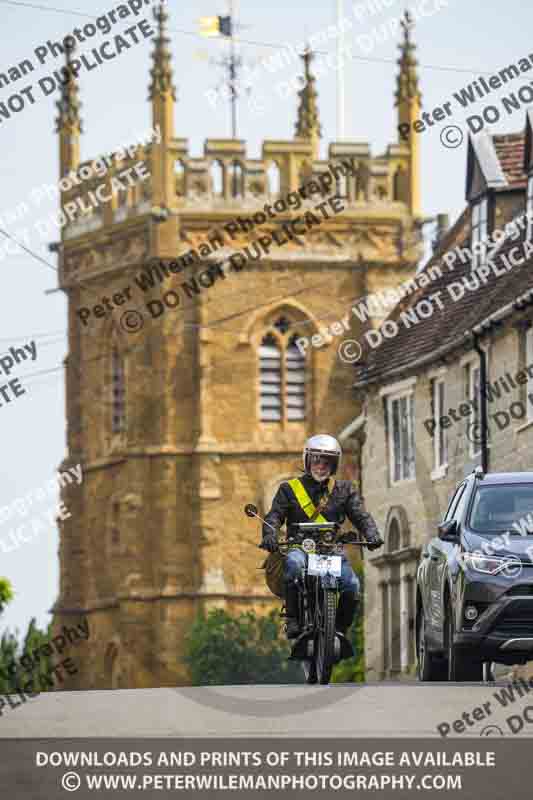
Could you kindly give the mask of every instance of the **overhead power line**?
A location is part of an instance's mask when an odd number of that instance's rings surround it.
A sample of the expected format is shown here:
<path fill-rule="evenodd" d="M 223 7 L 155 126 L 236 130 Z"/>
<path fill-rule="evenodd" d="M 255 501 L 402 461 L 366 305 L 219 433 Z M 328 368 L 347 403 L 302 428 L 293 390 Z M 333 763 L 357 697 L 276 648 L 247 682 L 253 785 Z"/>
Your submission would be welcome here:
<path fill-rule="evenodd" d="M 98 19 L 97 15 L 89 14 L 71 9 L 62 9 L 51 7 L 45 7 L 37 4 L 22 2 L 18 0 L 0 0 L 1 4 L 30 9 L 58 13 L 65 15 L 84 17 L 88 19 Z M 422 69 L 481 75 L 491 75 L 494 73 L 474 68 L 469 68 L 446 65 L 423 64 L 419 62 L 418 68 Z M 235 36 L 234 40 L 236 44 L 243 44 L 279 50 L 287 50 L 287 44 L 247 39 Z M 396 59 L 392 59 L 363 56 L 352 56 L 350 60 L 372 63 L 384 63 L 396 65 Z M 168 27 L 169 32 L 200 39 L 205 43 L 205 37 L 200 32 Z M 317 55 L 335 55 L 334 51 L 314 50 Z M 213 37 L 211 41 L 227 43 L 226 37 Z"/>

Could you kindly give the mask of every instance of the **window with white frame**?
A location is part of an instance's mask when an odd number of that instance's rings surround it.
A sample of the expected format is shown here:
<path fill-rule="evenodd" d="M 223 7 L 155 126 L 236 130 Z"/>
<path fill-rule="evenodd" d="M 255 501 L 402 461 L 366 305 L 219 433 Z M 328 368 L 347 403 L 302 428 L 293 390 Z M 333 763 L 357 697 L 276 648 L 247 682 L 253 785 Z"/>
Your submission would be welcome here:
<path fill-rule="evenodd" d="M 387 397 L 387 404 L 389 439 L 390 469 L 390 478 L 392 483 L 410 479 L 415 477 L 414 419 L 414 410 L 413 393 L 411 391 L 401 395 L 391 395 Z"/>
<path fill-rule="evenodd" d="M 466 376 L 466 399 L 473 407 L 472 413 L 467 420 L 467 437 L 469 441 L 469 453 L 472 458 L 477 457 L 481 451 L 481 404 L 480 381 L 480 368 L 478 363 L 472 361 L 465 365 Z"/>
<path fill-rule="evenodd" d="M 488 227 L 488 198 L 484 198 L 473 205 L 472 213 L 471 232 L 472 268 L 475 269 L 484 263 L 487 243 Z"/>
<path fill-rule="evenodd" d="M 530 368 L 533 363 L 533 326 L 526 331 L 526 368 L 528 376 L 527 387 L 527 395 L 528 395 L 526 404 L 527 410 L 527 421 L 529 422 L 533 421 L 533 404 L 530 398 L 533 397 L 533 379 Z"/>
<path fill-rule="evenodd" d="M 435 471 L 441 471 L 447 466 L 448 460 L 448 440 L 445 428 L 441 424 L 441 419 L 445 414 L 445 382 L 444 378 L 434 378 L 431 383 L 433 418 L 434 465 Z"/>

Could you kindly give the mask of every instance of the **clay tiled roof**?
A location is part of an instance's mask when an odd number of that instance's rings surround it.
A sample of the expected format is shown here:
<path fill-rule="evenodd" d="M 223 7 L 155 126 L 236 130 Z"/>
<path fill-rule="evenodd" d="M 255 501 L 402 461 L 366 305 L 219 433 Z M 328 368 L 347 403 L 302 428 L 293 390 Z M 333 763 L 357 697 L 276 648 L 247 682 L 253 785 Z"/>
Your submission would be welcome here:
<path fill-rule="evenodd" d="M 521 188 L 526 186 L 527 182 L 527 177 L 523 170 L 525 133 L 512 133 L 514 134 L 497 135 L 493 135 L 492 138 L 498 159 L 510 187 L 515 188 Z"/>
<path fill-rule="evenodd" d="M 524 236 L 524 232 L 517 240 L 506 239 L 491 260 L 501 275 L 496 276 L 491 270 L 486 282 L 474 291 L 466 290 L 462 298 L 454 302 L 449 292 L 450 285 L 460 283 L 463 276 L 467 280 L 472 270 L 470 262 L 462 263 L 457 259 L 452 270 L 442 263 L 442 276 L 417 292 L 407 296 L 393 310 L 388 319 L 394 321 L 399 320 L 401 312 L 417 306 L 418 302 L 441 290 L 443 310 L 439 309 L 436 302 L 432 303 L 434 310 L 432 315 L 416 324 L 407 327 L 402 321 L 398 321 L 399 332 L 394 338 L 384 339 L 380 345 L 373 350 L 367 344 L 360 360 L 356 366 L 356 385 L 363 385 L 368 382 L 394 380 L 404 376 L 409 369 L 415 369 L 418 361 L 423 358 L 429 364 L 437 360 L 440 354 L 458 348 L 464 340 L 464 333 L 533 288 L 533 259 L 525 260 L 524 264 L 507 271 L 501 256 L 506 256 L 513 247 L 520 246 L 519 258 L 524 257 L 521 246 Z M 443 247 L 428 263 L 422 272 L 427 273 L 429 267 L 437 264 L 446 248 L 446 240 Z M 459 290 L 452 286 L 452 291 L 458 294 Z"/>

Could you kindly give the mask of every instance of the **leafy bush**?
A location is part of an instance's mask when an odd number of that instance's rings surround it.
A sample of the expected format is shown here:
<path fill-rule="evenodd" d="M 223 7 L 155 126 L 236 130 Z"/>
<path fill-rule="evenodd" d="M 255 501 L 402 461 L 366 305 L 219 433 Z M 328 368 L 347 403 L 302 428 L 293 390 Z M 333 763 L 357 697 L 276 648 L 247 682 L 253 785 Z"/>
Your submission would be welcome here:
<path fill-rule="evenodd" d="M 13 693 L 18 683 L 27 684 L 29 680 L 33 680 L 34 692 L 45 691 L 50 687 L 49 681 L 44 681 L 44 676 L 49 672 L 52 665 L 49 657 L 40 657 L 38 665 L 30 671 L 26 670 L 20 662 L 22 658 L 43 645 L 51 642 L 50 625 L 47 631 L 42 631 L 37 627 L 35 618 L 32 618 L 22 645 L 16 635 L 9 631 L 4 631 L 0 640 L 0 693 Z M 0 614 L 14 596 L 10 582 L 0 577 Z M 18 681 L 13 666 L 16 665 L 16 673 L 21 677 Z"/>
<path fill-rule="evenodd" d="M 4 609 L 7 605 L 13 598 L 14 594 L 11 586 L 8 580 L 0 577 L 0 615 Z"/>
<path fill-rule="evenodd" d="M 287 662 L 289 647 L 280 634 L 279 614 L 274 610 L 265 617 L 248 611 L 235 618 L 222 610 L 216 609 L 198 617 L 186 638 L 185 663 L 189 666 L 193 685 L 266 684 L 303 683 L 303 676 L 300 665 L 295 662 Z"/>

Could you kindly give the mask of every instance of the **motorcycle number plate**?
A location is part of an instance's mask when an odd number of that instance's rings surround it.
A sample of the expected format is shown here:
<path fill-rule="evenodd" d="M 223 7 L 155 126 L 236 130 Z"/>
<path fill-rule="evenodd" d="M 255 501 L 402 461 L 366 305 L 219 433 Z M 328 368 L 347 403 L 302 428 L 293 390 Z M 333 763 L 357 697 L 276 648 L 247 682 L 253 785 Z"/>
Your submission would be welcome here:
<path fill-rule="evenodd" d="M 341 562 L 342 560 L 340 556 L 328 556 L 313 554 L 309 554 L 308 559 L 308 574 L 313 575 L 323 575 L 328 574 L 336 576 L 341 576 Z"/>

